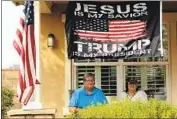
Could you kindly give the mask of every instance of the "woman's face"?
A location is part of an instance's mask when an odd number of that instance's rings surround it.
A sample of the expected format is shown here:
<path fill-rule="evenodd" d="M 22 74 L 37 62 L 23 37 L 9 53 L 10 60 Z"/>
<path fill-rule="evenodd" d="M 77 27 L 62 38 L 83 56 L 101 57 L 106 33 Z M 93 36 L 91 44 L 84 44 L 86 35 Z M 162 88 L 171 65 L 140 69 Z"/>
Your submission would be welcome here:
<path fill-rule="evenodd" d="M 131 91 L 136 92 L 137 85 L 134 83 L 133 84 L 129 83 L 128 84 L 128 90 Z"/>

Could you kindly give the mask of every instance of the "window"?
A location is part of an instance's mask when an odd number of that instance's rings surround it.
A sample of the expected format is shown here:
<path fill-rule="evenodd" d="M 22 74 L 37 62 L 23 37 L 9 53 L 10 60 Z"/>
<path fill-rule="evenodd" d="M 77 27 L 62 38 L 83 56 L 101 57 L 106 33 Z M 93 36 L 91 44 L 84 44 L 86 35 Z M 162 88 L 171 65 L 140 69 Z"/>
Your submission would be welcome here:
<path fill-rule="evenodd" d="M 117 90 L 117 83 L 116 79 L 117 81 L 116 74 L 116 67 L 114 66 L 79 66 L 75 69 L 77 70 L 76 76 L 77 82 L 77 88 L 80 88 L 83 84 L 83 78 L 84 74 L 88 72 L 91 73 L 95 74 L 96 83 L 96 87 L 101 88 L 107 97 L 108 96 L 116 96 Z"/>
<path fill-rule="evenodd" d="M 101 66 L 101 88 L 107 97 L 108 96 L 116 96 L 117 92 L 117 84 L 116 71 L 116 67 L 114 66 Z"/>

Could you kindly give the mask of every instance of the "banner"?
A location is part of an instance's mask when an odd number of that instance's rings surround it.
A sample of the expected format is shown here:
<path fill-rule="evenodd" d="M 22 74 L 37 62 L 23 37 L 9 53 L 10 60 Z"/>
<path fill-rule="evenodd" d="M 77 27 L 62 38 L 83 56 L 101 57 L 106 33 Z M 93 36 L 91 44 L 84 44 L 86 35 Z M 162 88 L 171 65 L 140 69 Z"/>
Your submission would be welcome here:
<path fill-rule="evenodd" d="M 65 27 L 66 33 L 68 54 L 68 58 L 72 59 L 79 58 L 133 58 L 145 56 L 146 57 L 156 57 L 161 55 L 161 51 L 160 26 L 160 1 L 151 1 L 145 2 L 147 1 L 115 2 L 105 2 L 75 1 L 70 1 L 67 6 L 66 15 Z"/>

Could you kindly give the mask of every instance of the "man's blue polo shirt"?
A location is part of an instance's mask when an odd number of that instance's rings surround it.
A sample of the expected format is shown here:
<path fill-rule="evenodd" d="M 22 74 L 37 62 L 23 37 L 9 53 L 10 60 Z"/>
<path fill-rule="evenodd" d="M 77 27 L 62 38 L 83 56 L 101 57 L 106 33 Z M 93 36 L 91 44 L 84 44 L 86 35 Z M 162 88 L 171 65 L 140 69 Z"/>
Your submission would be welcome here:
<path fill-rule="evenodd" d="M 82 108 L 80 109 L 85 108 L 92 104 L 96 105 L 98 103 L 105 104 L 103 103 L 108 103 L 106 98 L 103 92 L 101 92 L 103 91 L 95 87 L 93 88 L 95 89 L 93 89 L 91 94 L 88 94 L 86 90 L 82 87 L 83 88 L 80 88 L 74 91 L 74 92 L 70 101 L 69 106 L 69 107 L 73 107 Z"/>

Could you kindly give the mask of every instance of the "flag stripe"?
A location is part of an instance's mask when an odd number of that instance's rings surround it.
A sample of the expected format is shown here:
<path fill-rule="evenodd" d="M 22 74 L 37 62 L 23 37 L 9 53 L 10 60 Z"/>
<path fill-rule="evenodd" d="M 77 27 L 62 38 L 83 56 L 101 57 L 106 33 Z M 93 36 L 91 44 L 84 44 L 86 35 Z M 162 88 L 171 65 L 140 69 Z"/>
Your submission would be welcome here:
<path fill-rule="evenodd" d="M 32 79 L 35 79 L 35 80 L 32 80 L 35 85 L 36 82 L 36 72 L 35 74 L 36 70 L 36 54 L 35 50 L 36 52 L 34 45 L 35 47 L 34 34 L 34 33 L 30 31 L 34 31 L 34 28 L 32 24 L 30 27 L 29 25 L 29 36 L 31 40 L 29 40 L 29 48 L 28 46 L 29 50 L 28 48 L 29 52 L 29 57 L 30 55 L 29 59 L 30 63 L 29 61 L 30 65 L 30 70 L 31 68 L 30 72 L 31 70 Z"/>
<path fill-rule="evenodd" d="M 19 45 L 20 49 L 22 46 L 22 42 L 20 42 L 20 40 L 18 36 L 16 35 L 14 40 L 16 41 L 17 45 Z"/>
<path fill-rule="evenodd" d="M 34 36 L 34 32 L 31 32 L 32 31 L 34 31 L 34 25 L 32 25 L 31 24 L 30 29 L 31 43 L 32 55 L 33 60 L 34 64 L 33 62 L 34 68 L 32 69 L 36 69 L 36 46 L 35 42 L 34 38 L 35 40 Z M 36 71 L 35 70 L 35 72 L 36 72 Z"/>
<path fill-rule="evenodd" d="M 135 40 L 139 38 L 145 37 L 147 34 L 145 34 L 141 35 L 132 37 L 122 38 L 115 39 L 107 38 L 94 38 L 82 37 L 79 38 L 83 39 L 90 39 L 96 41 L 109 41 L 118 42 L 122 42 L 130 40 L 134 40 L 133 39 Z"/>
<path fill-rule="evenodd" d="M 26 105 L 31 97 L 32 93 L 33 95 L 34 90 L 34 86 L 31 86 L 30 90 L 27 95 L 23 103 L 25 104 L 23 105 Z"/>
<path fill-rule="evenodd" d="M 21 50 L 19 46 L 15 40 L 13 41 L 13 45 L 20 56 L 21 53 Z"/>
<path fill-rule="evenodd" d="M 137 36 L 142 34 L 142 32 L 138 32 L 133 34 L 128 34 L 118 35 L 114 35 L 102 34 L 98 34 L 94 33 L 96 34 L 81 33 L 79 31 L 78 35 L 82 37 L 83 37 L 98 38 L 96 37 L 101 38 L 124 38 Z M 144 34 L 145 34 L 145 33 L 144 32 Z"/>
<path fill-rule="evenodd" d="M 29 83 L 30 86 L 33 86 L 33 79 L 35 78 L 32 78 L 32 71 L 34 70 L 35 71 L 34 67 L 32 70 L 31 66 L 35 64 L 34 63 L 30 64 L 33 60 L 32 58 L 31 60 L 32 56 L 33 55 L 28 54 L 30 53 L 32 49 L 31 46 L 31 41 L 30 43 L 31 39 L 31 35 L 30 37 L 31 33 L 30 35 L 30 30 L 28 27 L 28 32 L 27 36 L 28 34 L 27 38 L 28 36 L 27 41 L 27 48 L 26 46 L 27 54 L 27 59 L 26 57 L 27 66 L 28 70 L 27 68 L 28 73 Z"/>
<path fill-rule="evenodd" d="M 126 24 L 111 24 L 110 23 L 109 28 L 111 28 L 118 27 L 116 28 L 121 27 L 125 27 L 123 28 L 128 27 L 134 27 L 138 26 L 145 25 L 145 22 L 138 22 L 140 23 L 136 23 Z"/>
<path fill-rule="evenodd" d="M 23 36 L 22 35 L 20 31 L 18 30 L 20 29 L 17 29 L 16 33 L 19 38 L 21 43 L 22 43 Z"/>
<path fill-rule="evenodd" d="M 92 34 L 105 35 L 103 34 L 112 35 L 117 35 L 121 34 L 119 35 L 128 34 L 133 34 L 138 32 L 142 32 L 146 30 L 143 28 L 142 29 L 130 30 L 129 31 L 127 30 L 116 32 L 98 32 L 92 31 L 80 30 L 76 30 L 76 34 L 79 33 Z"/>
<path fill-rule="evenodd" d="M 24 15 L 23 18 L 21 16 L 20 20 L 20 24 L 22 27 L 23 29 L 25 24 L 24 21 Z"/>
<path fill-rule="evenodd" d="M 22 17 L 20 19 L 20 23 L 18 27 L 18 30 L 22 33 L 23 33 L 24 27 L 24 21 Z"/>
<path fill-rule="evenodd" d="M 29 59 L 30 61 L 29 56 L 29 50 L 28 46 L 29 48 L 29 43 L 28 38 L 29 40 L 29 34 L 27 34 L 28 39 L 27 37 L 26 42 L 27 43 L 26 46 L 26 65 L 27 69 L 26 67 L 27 71 L 27 76 L 29 77 L 25 79 L 28 79 L 29 85 L 29 86 L 33 86 L 33 80 L 31 74 L 30 64 L 29 61 L 30 63 Z M 30 29 L 27 29 L 27 32 L 30 32 L 28 30 Z"/>
<path fill-rule="evenodd" d="M 146 28 L 146 25 L 143 25 L 139 26 L 133 27 L 119 28 L 110 28 L 109 31 L 112 32 L 116 32 L 128 30 L 136 30 L 144 28 Z"/>
<path fill-rule="evenodd" d="M 142 21 L 138 20 L 111 20 L 110 19 L 109 24 L 123 24 L 134 23 L 138 23 Z"/>

